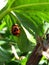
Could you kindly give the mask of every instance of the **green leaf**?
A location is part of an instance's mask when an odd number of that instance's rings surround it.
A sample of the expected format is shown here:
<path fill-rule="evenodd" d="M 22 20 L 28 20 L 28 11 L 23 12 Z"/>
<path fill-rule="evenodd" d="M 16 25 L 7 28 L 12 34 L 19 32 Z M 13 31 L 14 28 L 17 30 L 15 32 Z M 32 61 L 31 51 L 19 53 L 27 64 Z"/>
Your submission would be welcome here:
<path fill-rule="evenodd" d="M 0 26 L 0 31 L 5 27 L 6 23 L 4 21 Z"/>
<path fill-rule="evenodd" d="M 11 62 L 4 64 L 7 65 L 22 65 L 17 61 L 9 61 Z"/>
<path fill-rule="evenodd" d="M 0 62 L 8 62 L 10 59 L 9 53 L 0 46 Z"/>
<path fill-rule="evenodd" d="M 40 18 L 36 16 L 37 15 L 26 13 L 21 13 L 21 14 L 17 12 L 14 11 L 16 15 L 16 17 L 20 24 L 22 24 L 25 28 L 31 32 L 32 30 L 32 34 L 37 33 L 35 34 L 42 35 L 43 33 L 43 23 L 42 19 L 38 19 Z M 41 29 L 41 30 L 40 31 L 40 29 Z M 39 32 L 38 33 L 38 31 L 39 31 Z"/>
<path fill-rule="evenodd" d="M 26 65 L 27 57 L 21 60 L 21 65 Z"/>
<path fill-rule="evenodd" d="M 18 1 L 14 0 L 16 1 L 14 2 L 12 8 L 13 6 L 13 9 L 19 10 L 17 9 L 28 11 L 32 11 L 30 10 L 35 11 L 46 11 L 44 10 L 48 11 L 49 7 L 48 8 L 49 4 L 49 1 L 45 0 L 40 0 L 42 1 L 38 0 L 26 0 L 28 1 L 24 0 L 20 0 L 22 1 L 18 0 Z"/>
<path fill-rule="evenodd" d="M 1 41 L 0 39 L 0 45 L 2 45 L 6 43 L 5 41 Z"/>
<path fill-rule="evenodd" d="M 49 1 L 45 0 L 40 0 L 42 1 L 38 0 L 35 0 L 31 1 L 33 0 L 29 0 L 25 1 L 27 0 L 23 0 L 19 1 L 21 0 L 15 1 L 17 0 L 12 0 L 12 3 L 11 0 L 8 0 L 7 6 L 9 7 L 7 9 L 2 12 L 4 13 L 1 13 L 0 17 L 0 21 L 3 17 L 4 16 L 10 12 L 14 10 L 18 10 L 19 12 L 19 10 L 28 11 L 34 12 L 37 11 L 35 12 L 39 11 L 44 12 L 48 12 L 49 10 Z"/>

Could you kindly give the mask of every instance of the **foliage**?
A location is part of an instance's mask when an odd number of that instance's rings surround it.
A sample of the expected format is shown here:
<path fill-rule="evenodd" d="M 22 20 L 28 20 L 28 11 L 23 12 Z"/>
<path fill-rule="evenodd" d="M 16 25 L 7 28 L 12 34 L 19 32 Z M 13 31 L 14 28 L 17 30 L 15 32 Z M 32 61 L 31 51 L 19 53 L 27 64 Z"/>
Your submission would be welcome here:
<path fill-rule="evenodd" d="M 26 62 L 29 54 L 28 53 L 28 52 L 33 50 L 33 49 L 36 44 L 36 37 L 37 35 L 42 36 L 43 35 L 45 31 L 45 27 L 48 27 L 44 24 L 47 23 L 49 23 L 49 0 L 11 0 L 13 1 L 9 0 L 8 1 L 6 5 L 3 9 L 0 10 L 0 65 L 6 64 L 7 65 L 13 64 L 13 65 L 17 64 L 18 65 L 25 65 Z M 13 24 L 18 24 L 20 28 L 21 31 L 19 36 L 15 36 L 11 33 L 11 29 Z M 11 44 L 12 46 L 13 44 L 16 49 L 16 51 L 21 58 L 21 54 L 23 57 L 23 53 L 25 57 L 23 60 L 19 61 L 14 59 L 15 58 L 12 54 Z M 26 52 L 26 56 L 25 54 Z"/>

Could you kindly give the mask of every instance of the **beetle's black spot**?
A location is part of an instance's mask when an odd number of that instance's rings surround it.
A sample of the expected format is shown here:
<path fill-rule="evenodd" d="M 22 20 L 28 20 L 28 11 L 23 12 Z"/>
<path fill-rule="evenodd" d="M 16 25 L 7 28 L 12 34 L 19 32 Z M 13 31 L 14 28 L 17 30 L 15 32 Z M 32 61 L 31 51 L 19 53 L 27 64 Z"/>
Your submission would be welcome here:
<path fill-rule="evenodd" d="M 14 32 L 18 31 L 18 28 L 16 28 L 15 27 Z"/>

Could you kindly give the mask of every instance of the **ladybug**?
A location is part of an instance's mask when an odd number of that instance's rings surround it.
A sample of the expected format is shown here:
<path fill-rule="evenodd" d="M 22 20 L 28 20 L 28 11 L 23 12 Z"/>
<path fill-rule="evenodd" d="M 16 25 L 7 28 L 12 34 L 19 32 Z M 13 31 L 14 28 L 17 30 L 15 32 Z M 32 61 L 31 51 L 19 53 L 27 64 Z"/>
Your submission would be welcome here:
<path fill-rule="evenodd" d="M 18 36 L 20 33 L 20 29 L 18 25 L 19 24 L 16 24 L 12 25 L 12 30 L 11 30 L 13 35 Z"/>

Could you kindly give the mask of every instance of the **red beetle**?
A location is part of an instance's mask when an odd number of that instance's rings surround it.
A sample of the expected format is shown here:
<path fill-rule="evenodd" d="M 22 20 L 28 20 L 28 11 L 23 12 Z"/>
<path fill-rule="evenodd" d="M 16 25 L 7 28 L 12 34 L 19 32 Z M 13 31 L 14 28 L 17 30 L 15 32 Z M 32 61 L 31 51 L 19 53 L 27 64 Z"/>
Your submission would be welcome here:
<path fill-rule="evenodd" d="M 20 29 L 18 25 L 19 24 L 16 24 L 12 25 L 12 34 L 18 36 L 20 33 Z"/>

